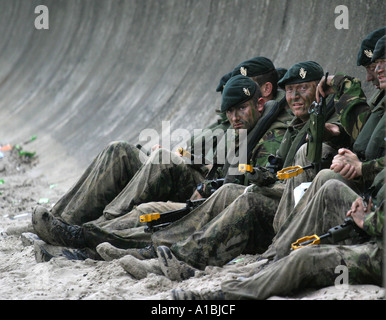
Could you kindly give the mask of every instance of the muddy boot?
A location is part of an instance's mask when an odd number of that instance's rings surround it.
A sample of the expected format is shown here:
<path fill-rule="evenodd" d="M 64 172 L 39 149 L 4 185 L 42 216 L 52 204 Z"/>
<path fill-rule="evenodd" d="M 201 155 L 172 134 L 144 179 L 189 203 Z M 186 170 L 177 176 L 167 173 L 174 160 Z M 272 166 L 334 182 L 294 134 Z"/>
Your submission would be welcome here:
<path fill-rule="evenodd" d="M 118 248 L 141 248 L 148 245 L 148 241 L 137 240 L 128 238 L 122 237 L 112 232 L 107 231 L 92 222 L 90 222 L 82 225 L 84 241 L 85 241 L 87 247 L 91 248 L 95 248 L 99 245 L 103 243 L 107 242 Z"/>
<path fill-rule="evenodd" d="M 156 248 L 160 266 L 163 272 L 166 277 L 173 281 L 182 281 L 194 276 L 196 269 L 181 261 L 180 261 L 174 256 L 169 248 L 165 246 L 160 246 Z"/>
<path fill-rule="evenodd" d="M 123 249 L 115 247 L 111 244 L 107 242 L 97 245 L 96 250 L 98 253 L 104 260 L 109 261 L 121 258 L 127 255 L 130 255 L 140 260 L 152 259 L 157 257 L 154 247 L 151 245 L 144 248 L 136 249 Z"/>
<path fill-rule="evenodd" d="M 41 240 L 34 241 L 34 246 L 35 258 L 36 262 L 46 262 L 50 260 L 55 257 L 63 257 L 69 260 L 84 260 L 90 257 L 89 256 L 86 249 L 72 249 L 60 246 L 50 245 Z"/>
<path fill-rule="evenodd" d="M 81 227 L 74 225 L 70 225 L 55 217 L 49 213 L 47 209 L 41 206 L 37 206 L 34 210 L 32 216 L 32 223 L 34 230 L 39 237 L 45 242 L 53 245 L 69 247 L 76 248 L 82 248 L 86 247 L 83 235 L 83 231 Z"/>
<path fill-rule="evenodd" d="M 163 275 L 161 268 L 157 259 L 141 260 L 137 259 L 131 255 L 127 255 L 120 259 L 119 262 L 123 269 L 133 277 L 138 280 L 145 278 L 149 273 L 153 273 L 159 275 Z"/>

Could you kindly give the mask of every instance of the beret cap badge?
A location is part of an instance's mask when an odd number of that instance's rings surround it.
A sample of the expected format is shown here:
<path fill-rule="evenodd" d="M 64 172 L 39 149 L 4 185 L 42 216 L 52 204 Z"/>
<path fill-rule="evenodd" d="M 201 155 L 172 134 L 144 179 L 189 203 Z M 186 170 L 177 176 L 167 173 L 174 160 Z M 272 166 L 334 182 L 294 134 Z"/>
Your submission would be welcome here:
<path fill-rule="evenodd" d="M 244 67 L 240 67 L 240 74 L 244 76 L 247 76 L 247 69 Z"/>
<path fill-rule="evenodd" d="M 299 76 L 303 79 L 305 79 L 306 75 L 307 75 L 307 71 L 303 68 L 301 68 L 299 72 Z"/>
<path fill-rule="evenodd" d="M 366 50 L 368 49 L 364 50 L 364 54 L 369 58 L 372 58 L 373 56 L 373 52 L 370 50 Z"/>
<path fill-rule="evenodd" d="M 245 94 L 245 95 L 250 96 L 251 96 L 250 92 L 248 88 L 243 88 L 243 90 Z"/>

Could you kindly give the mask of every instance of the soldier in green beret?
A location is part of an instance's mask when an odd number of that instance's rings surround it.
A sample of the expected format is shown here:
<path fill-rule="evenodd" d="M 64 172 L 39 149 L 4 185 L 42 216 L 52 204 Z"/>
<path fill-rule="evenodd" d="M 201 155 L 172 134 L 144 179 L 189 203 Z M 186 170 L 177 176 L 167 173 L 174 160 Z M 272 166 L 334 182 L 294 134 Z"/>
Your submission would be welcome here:
<path fill-rule="evenodd" d="M 384 36 L 380 39 L 379 39 L 376 45 L 372 60 L 372 62 L 376 64 L 376 68 L 375 69 L 377 76 L 378 79 L 380 83 L 380 88 L 384 90 L 386 89 L 386 85 L 385 64 L 385 52 L 386 50 L 385 45 L 386 37 Z"/>
<path fill-rule="evenodd" d="M 278 93 L 278 85 L 279 77 L 278 73 L 273 64 L 271 60 L 265 57 L 259 56 L 250 59 L 245 61 L 239 64 L 232 72 L 232 76 L 239 75 L 239 74 L 250 77 L 254 81 L 259 84 L 262 94 L 263 98 L 267 101 L 274 99 L 279 101 L 284 95 L 279 91 Z"/>
<path fill-rule="evenodd" d="M 330 170 L 322 170 L 315 179 L 320 184 L 332 179 L 336 179 L 340 180 L 348 185 L 354 190 L 360 194 L 362 182 L 372 176 L 370 173 L 377 164 L 383 161 L 385 151 L 384 146 L 385 128 L 384 124 L 386 120 L 384 112 L 386 103 L 384 85 L 377 81 L 375 85 L 381 89 L 375 94 L 376 99 L 370 99 L 369 106 L 366 101 L 366 97 L 361 88 L 361 84 L 358 79 L 348 76 L 342 73 L 328 76 L 328 79 L 322 78 L 318 86 L 317 97 L 335 94 L 335 106 L 341 122 L 345 130 L 351 137 L 354 142 L 351 148 L 342 148 L 338 150 L 338 154 L 334 157 Z M 371 69 L 375 71 L 377 64 L 375 64 L 377 51 L 375 49 L 375 45 L 385 31 L 384 27 L 369 34 L 362 43 L 358 56 L 358 63 L 365 63 L 367 68 L 371 63 Z M 324 83 L 327 83 L 327 90 L 323 90 Z M 370 71 L 366 68 L 368 76 Z M 367 57 L 371 55 L 371 59 Z"/>
<path fill-rule="evenodd" d="M 386 27 L 382 27 L 373 31 L 366 36 L 362 42 L 357 56 L 357 66 L 363 66 L 366 70 L 366 81 L 371 82 L 379 90 L 379 82 L 376 75 L 375 70 L 376 65 L 372 60 L 376 44 L 379 39 L 386 34 Z M 377 99 L 378 91 L 369 101 L 373 101 Z"/>

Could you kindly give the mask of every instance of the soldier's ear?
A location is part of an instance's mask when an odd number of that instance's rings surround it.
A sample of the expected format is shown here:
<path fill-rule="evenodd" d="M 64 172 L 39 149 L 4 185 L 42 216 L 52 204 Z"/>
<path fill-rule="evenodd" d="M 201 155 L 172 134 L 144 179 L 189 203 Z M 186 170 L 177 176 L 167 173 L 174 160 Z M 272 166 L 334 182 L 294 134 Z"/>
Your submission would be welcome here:
<path fill-rule="evenodd" d="M 263 99 L 262 97 L 258 99 L 258 106 L 257 110 L 260 112 L 262 112 L 264 110 L 264 106 L 265 102 L 264 97 Z"/>
<path fill-rule="evenodd" d="M 273 86 L 271 82 L 266 82 L 262 87 L 261 85 L 261 90 L 263 97 L 267 97 L 271 95 L 272 94 Z"/>

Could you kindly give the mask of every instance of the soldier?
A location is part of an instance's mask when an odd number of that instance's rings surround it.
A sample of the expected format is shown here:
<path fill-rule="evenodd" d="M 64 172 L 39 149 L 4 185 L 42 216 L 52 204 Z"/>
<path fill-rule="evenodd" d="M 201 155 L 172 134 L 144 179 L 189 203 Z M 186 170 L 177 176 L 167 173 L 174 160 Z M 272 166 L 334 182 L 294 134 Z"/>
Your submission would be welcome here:
<path fill-rule="evenodd" d="M 385 72 L 386 74 L 385 67 L 385 49 L 386 51 L 385 45 L 386 37 L 384 36 L 380 39 L 379 39 L 376 45 L 372 59 L 372 62 L 376 64 L 375 72 L 376 72 L 380 84 L 380 88 L 384 90 L 386 89 L 386 77 Z"/>
<path fill-rule="evenodd" d="M 386 120 L 384 113 L 386 100 L 384 96 L 384 90 L 379 84 L 379 82 L 375 82 L 381 91 L 375 95 L 376 99 L 370 99 L 370 108 L 366 102 L 366 98 L 361 88 L 360 81 L 344 74 L 330 75 L 328 79 L 322 78 L 318 86 L 317 96 L 335 93 L 335 104 L 342 124 L 351 137 L 355 141 L 352 148 L 343 148 L 338 150 L 338 154 L 334 157 L 330 170 L 323 170 L 318 173 L 313 182 L 313 184 L 320 187 L 329 180 L 335 179 L 339 180 L 349 186 L 355 192 L 363 196 L 367 196 L 364 192 L 372 183 L 375 175 L 379 173 L 381 167 L 377 164 L 383 161 L 385 151 L 384 146 L 385 128 L 384 124 Z M 363 40 L 358 56 L 362 58 L 357 60 L 359 65 L 360 61 L 368 66 L 371 62 L 367 56 L 371 56 L 373 63 L 378 56 L 375 46 L 380 36 L 385 33 L 385 27 L 371 33 Z M 310 200 L 311 202 L 312 192 L 306 192 L 302 199 L 296 207 L 296 210 L 301 211 Z M 269 258 L 277 254 L 278 246 L 273 244 L 265 254 L 265 257 Z M 323 83 L 327 81 L 327 90 L 323 91 Z M 291 219 L 286 218 L 285 224 L 291 223 Z M 287 215 L 293 210 L 288 207 Z M 375 71 L 375 64 L 370 68 Z M 369 77 L 369 70 L 367 69 L 368 79 Z M 380 51 L 384 56 L 384 51 Z"/>

